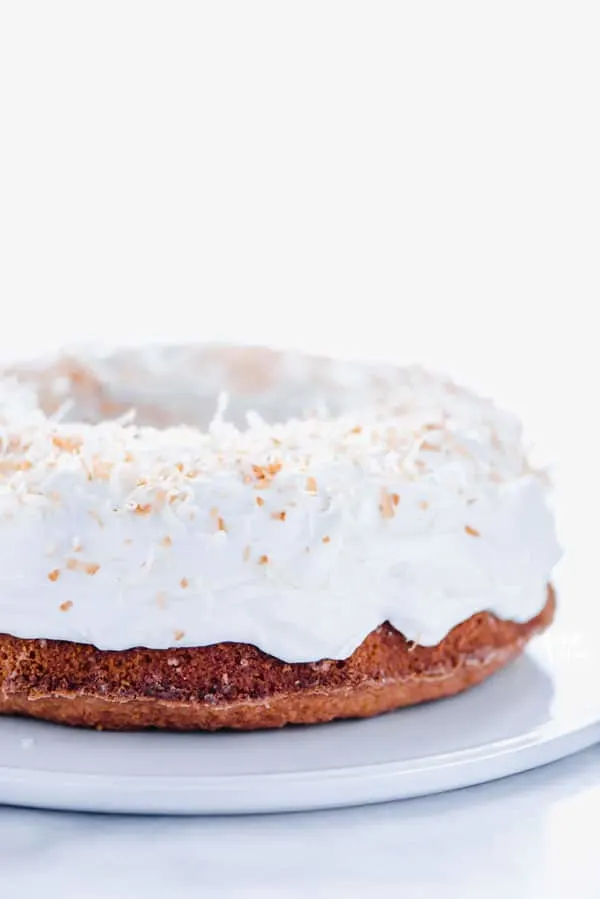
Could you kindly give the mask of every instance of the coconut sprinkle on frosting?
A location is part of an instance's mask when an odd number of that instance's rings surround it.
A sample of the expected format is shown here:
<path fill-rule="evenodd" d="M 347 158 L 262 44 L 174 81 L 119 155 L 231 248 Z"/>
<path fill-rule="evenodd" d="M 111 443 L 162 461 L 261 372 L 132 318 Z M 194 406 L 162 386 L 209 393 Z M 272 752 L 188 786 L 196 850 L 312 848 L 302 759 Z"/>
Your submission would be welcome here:
<path fill-rule="evenodd" d="M 76 640 L 115 650 L 137 645 L 160 648 L 235 640 L 252 643 L 282 659 L 297 661 L 347 657 L 370 631 L 387 619 L 410 639 L 437 643 L 452 627 L 484 608 L 517 621 L 533 617 L 544 605 L 546 584 L 559 555 L 543 477 L 530 468 L 522 448 L 519 424 L 488 401 L 420 369 L 345 363 L 265 350 L 223 347 L 185 347 L 68 355 L 13 367 L 0 382 L 0 630 L 17 636 Z"/>

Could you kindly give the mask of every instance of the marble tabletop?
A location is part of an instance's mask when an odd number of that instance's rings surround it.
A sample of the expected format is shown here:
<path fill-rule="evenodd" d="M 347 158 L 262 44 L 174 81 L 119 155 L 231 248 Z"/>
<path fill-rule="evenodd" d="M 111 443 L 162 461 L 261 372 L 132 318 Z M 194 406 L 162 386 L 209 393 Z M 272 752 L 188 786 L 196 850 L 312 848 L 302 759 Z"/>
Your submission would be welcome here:
<path fill-rule="evenodd" d="M 437 796 L 362 808 L 300 814 L 206 818 L 164 818 L 73 814 L 0 807 L 0 899 L 56 899 L 110 899 L 214 897 L 221 899 L 288 897 L 393 897 L 461 899 L 561 899 L 575 895 L 579 899 L 597 899 L 600 895 L 600 856 L 596 826 L 600 818 L 600 748 L 593 748 L 544 768 L 493 783 Z"/>

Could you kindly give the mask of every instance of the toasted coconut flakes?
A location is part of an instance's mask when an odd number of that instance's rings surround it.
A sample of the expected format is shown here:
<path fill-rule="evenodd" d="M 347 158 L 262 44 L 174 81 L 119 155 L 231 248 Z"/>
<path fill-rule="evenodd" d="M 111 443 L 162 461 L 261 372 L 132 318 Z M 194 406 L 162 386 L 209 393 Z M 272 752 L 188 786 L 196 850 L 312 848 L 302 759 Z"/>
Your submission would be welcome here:
<path fill-rule="evenodd" d="M 261 496 L 257 496 L 256 499 L 256 504 L 260 506 L 263 506 L 265 501 L 264 500 Z"/>
<path fill-rule="evenodd" d="M 163 610 L 166 608 L 167 594 L 163 591 L 159 591 L 156 596 L 156 602 L 159 609 Z"/>
<path fill-rule="evenodd" d="M 189 580 L 185 577 L 183 577 L 180 582 L 180 585 L 182 589 L 186 589 L 189 585 Z"/>
<path fill-rule="evenodd" d="M 60 576 L 60 571 L 59 569 L 55 569 L 50 572 L 49 572 L 47 576 L 50 581 L 55 582 L 57 581 Z"/>
<path fill-rule="evenodd" d="M 105 461 L 99 459 L 95 459 L 92 464 L 91 472 L 92 478 L 99 480 L 109 480 L 113 467 L 113 463 Z"/>
<path fill-rule="evenodd" d="M 226 532 L 227 528 L 226 528 L 224 520 L 222 516 L 220 516 L 219 511 L 217 507 L 212 507 L 209 511 L 209 515 L 215 522 L 218 531 Z"/>
<path fill-rule="evenodd" d="M 59 605 L 59 609 L 64 612 L 65 612 L 72 608 L 73 606 L 73 602 L 69 600 L 64 602 Z"/>
<path fill-rule="evenodd" d="M 440 452 L 440 447 L 428 441 L 423 441 L 420 448 L 425 451 L 434 452 Z"/>
<path fill-rule="evenodd" d="M 325 536 L 322 538 L 322 542 L 325 544 L 329 543 L 331 539 L 329 536 Z"/>
<path fill-rule="evenodd" d="M 427 500 L 423 500 L 419 502 L 419 506 L 422 510 L 426 510 L 428 509 L 430 504 Z"/>
<path fill-rule="evenodd" d="M 163 547 L 167 548 L 171 547 L 173 542 L 171 537 L 167 534 L 166 536 L 162 538 L 161 542 L 160 542 Z"/>
<path fill-rule="evenodd" d="M 174 637 L 176 641 L 179 641 L 183 639 L 185 635 L 185 631 L 181 630 L 177 630 L 175 631 L 174 632 Z"/>
<path fill-rule="evenodd" d="M 184 471 L 184 467 L 183 463 L 179 462 L 175 464 L 175 468 L 181 473 Z"/>
<path fill-rule="evenodd" d="M 317 482 L 314 477 L 311 476 L 306 479 L 306 490 L 309 494 L 316 495 L 318 491 Z"/>
<path fill-rule="evenodd" d="M 255 481 L 262 487 L 269 486 L 274 477 L 278 474 L 282 467 L 282 463 L 277 462 L 264 465 L 260 465 L 252 464 L 252 470 Z"/>
<path fill-rule="evenodd" d="M 383 518 L 390 519 L 394 517 L 395 511 L 395 505 L 391 496 L 384 487 L 382 488 L 380 494 L 379 510 Z"/>
<path fill-rule="evenodd" d="M 53 436 L 52 441 L 54 446 L 66 452 L 75 453 L 79 452 L 82 444 L 81 439 L 56 436 Z"/>
<path fill-rule="evenodd" d="M 468 525 L 466 525 L 464 529 L 467 534 L 474 537 L 481 537 L 480 532 L 476 529 Z"/>
<path fill-rule="evenodd" d="M 10 473 L 18 471 L 26 471 L 32 469 L 32 463 L 28 460 L 15 461 L 10 459 L 2 459 L 0 462 L 0 472 L 4 473 L 6 472 Z"/>
<path fill-rule="evenodd" d="M 164 506 L 166 502 L 168 496 L 167 491 L 163 489 L 160 489 L 156 491 L 154 499 L 154 507 L 156 511 L 160 511 Z"/>
<path fill-rule="evenodd" d="M 285 521 L 287 515 L 286 511 L 281 511 L 279 512 L 273 512 L 271 516 L 274 520 Z"/>
<path fill-rule="evenodd" d="M 87 563 L 71 557 L 66 560 L 66 566 L 67 570 L 75 572 L 76 571 L 85 573 L 89 575 L 95 575 L 100 568 L 99 563 Z"/>
<path fill-rule="evenodd" d="M 90 510 L 88 514 L 94 519 L 100 528 L 104 528 L 105 526 L 104 522 L 103 521 L 98 512 L 94 510 Z"/>
<path fill-rule="evenodd" d="M 139 503 L 135 505 L 134 510 L 135 514 L 142 515 L 146 515 L 150 514 L 152 510 L 152 506 L 150 503 L 140 504 Z"/>
<path fill-rule="evenodd" d="M 258 560 L 258 564 L 261 565 L 265 565 L 269 563 L 269 557 L 266 555 L 261 555 Z"/>
<path fill-rule="evenodd" d="M 392 493 L 391 496 L 392 501 L 394 506 L 398 507 L 400 500 L 400 495 L 396 493 Z"/>
<path fill-rule="evenodd" d="M 244 549 L 243 552 L 243 559 L 246 563 L 250 558 L 251 554 L 251 548 L 248 544 Z"/>

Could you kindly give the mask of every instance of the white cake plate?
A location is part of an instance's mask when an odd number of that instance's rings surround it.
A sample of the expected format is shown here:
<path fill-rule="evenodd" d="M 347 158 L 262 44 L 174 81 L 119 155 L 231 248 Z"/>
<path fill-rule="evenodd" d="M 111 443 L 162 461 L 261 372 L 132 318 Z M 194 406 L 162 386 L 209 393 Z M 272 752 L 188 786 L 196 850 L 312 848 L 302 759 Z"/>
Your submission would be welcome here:
<path fill-rule="evenodd" d="M 155 732 L 122 734 L 74 729 L 18 718 L 0 718 L 0 803 L 49 808 L 123 813 L 220 814 L 316 809 L 401 799 L 473 785 L 543 765 L 584 748 L 600 738 L 600 653 L 580 625 L 570 626 L 561 616 L 549 633 L 535 643 L 524 657 L 480 686 L 457 697 L 367 720 L 253 733 L 177 734 Z"/>

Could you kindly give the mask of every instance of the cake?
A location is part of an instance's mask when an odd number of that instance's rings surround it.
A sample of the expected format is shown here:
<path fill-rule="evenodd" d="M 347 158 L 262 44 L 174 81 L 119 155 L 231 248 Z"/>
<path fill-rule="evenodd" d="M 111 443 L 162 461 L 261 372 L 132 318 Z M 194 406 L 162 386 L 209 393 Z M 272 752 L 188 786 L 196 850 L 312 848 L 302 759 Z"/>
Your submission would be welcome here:
<path fill-rule="evenodd" d="M 556 603 L 550 577 L 560 554 L 548 501 L 547 477 L 528 463 L 518 423 L 488 400 L 416 367 L 346 362 L 258 348 L 215 346 L 184 346 L 75 351 L 3 368 L 0 383 L 0 713 L 26 715 L 63 723 L 110 729 L 251 729 L 371 715 L 454 694 L 480 682 L 519 654 L 531 637 L 551 624 Z"/>

